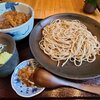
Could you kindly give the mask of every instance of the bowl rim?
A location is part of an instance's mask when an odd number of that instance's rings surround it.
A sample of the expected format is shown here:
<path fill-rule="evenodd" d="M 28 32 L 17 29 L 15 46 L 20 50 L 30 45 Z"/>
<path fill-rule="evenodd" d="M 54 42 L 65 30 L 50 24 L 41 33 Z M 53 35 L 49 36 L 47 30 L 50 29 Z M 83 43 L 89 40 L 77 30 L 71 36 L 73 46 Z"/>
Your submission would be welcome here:
<path fill-rule="evenodd" d="M 13 44 L 13 52 L 10 54 L 12 54 L 10 58 L 3 64 L 0 65 L 0 69 L 2 69 L 4 65 L 8 63 L 9 61 L 13 56 L 16 50 L 16 44 L 14 39 L 9 35 L 5 33 L 0 33 L 0 36 L 8 37 Z"/>
<path fill-rule="evenodd" d="M 26 22 L 22 24 L 15 27 L 11 28 L 0 29 L 0 32 L 5 32 L 14 30 L 22 27 L 28 23 L 31 19 L 34 19 L 34 12 L 33 8 L 29 5 L 25 3 L 19 2 L 11 2 L 14 3 L 18 3 L 27 7 L 32 11 L 31 16 Z M 6 3 L 8 2 L 3 2 L 1 3 L 0 4 L 1 5 Z"/>

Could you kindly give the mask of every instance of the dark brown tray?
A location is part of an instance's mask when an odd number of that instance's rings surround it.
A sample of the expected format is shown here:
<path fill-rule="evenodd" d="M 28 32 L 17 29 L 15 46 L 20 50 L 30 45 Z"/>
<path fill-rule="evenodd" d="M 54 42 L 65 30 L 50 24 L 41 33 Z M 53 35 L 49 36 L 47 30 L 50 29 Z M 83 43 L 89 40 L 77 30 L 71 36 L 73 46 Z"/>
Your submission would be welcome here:
<path fill-rule="evenodd" d="M 99 100 L 100 96 L 100 95 L 98 95 L 86 92 L 76 89 L 69 87 L 58 87 L 60 88 L 52 89 L 46 89 L 40 94 L 32 98 L 38 99 L 39 98 L 45 99 L 43 98 L 64 98 L 68 99 L 72 98 L 70 99 L 75 98 L 79 99 L 82 98 L 88 98 L 86 99 L 90 98 L 94 99 L 98 98 Z M 11 75 L 7 76 L 9 77 L 4 78 L 0 78 L 0 99 L 3 98 L 8 99 L 21 98 L 21 97 L 17 95 L 11 87 L 10 78 L 11 80 Z M 16 45 L 18 50 L 20 61 L 20 62 L 27 59 L 32 58 L 33 58 L 33 57 L 30 50 L 29 45 L 29 36 L 24 39 L 20 41 L 16 42 Z M 90 84 L 90 85 L 94 84 L 100 86 L 100 78 L 95 78 L 97 79 L 93 79 L 86 81 L 78 81 L 81 83 Z M 39 19 L 37 20 L 35 20 L 35 24 L 39 21 L 40 21 Z"/>

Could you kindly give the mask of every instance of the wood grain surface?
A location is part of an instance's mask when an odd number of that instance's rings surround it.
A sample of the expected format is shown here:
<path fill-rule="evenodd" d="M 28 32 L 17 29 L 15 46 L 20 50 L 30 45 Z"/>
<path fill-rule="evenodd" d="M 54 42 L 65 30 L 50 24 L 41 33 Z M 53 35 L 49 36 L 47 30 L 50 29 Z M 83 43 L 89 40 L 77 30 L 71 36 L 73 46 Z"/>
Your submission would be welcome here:
<path fill-rule="evenodd" d="M 83 12 L 84 2 L 84 0 L 9 0 L 11 1 L 15 1 L 22 2 L 28 4 L 33 7 L 35 15 L 35 18 L 38 19 L 42 19 L 54 14 L 61 13 L 76 13 L 88 16 L 98 21 L 99 23 L 100 21 L 100 13 L 97 8 L 95 11 L 95 13 L 91 14 L 87 14 Z"/>

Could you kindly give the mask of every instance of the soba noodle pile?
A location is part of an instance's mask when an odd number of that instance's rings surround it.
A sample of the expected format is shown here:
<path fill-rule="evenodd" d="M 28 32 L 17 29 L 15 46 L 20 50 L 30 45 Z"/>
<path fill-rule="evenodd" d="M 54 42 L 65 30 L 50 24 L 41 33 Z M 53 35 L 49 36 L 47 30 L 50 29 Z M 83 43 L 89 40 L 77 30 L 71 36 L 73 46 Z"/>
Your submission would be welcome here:
<path fill-rule="evenodd" d="M 71 20 L 57 19 L 50 23 L 49 25 L 45 26 L 42 32 L 43 37 L 42 38 L 39 43 L 40 47 L 44 52 L 46 54 L 53 60 L 58 62 L 57 65 L 58 66 L 59 66 L 61 61 L 65 61 L 60 65 L 64 66 L 69 60 L 75 64 L 77 66 L 81 66 L 83 61 L 86 61 L 90 63 L 96 60 L 96 54 L 100 55 L 100 42 L 98 41 L 96 36 L 93 36 L 91 32 L 87 30 L 87 27 L 78 20 Z"/>

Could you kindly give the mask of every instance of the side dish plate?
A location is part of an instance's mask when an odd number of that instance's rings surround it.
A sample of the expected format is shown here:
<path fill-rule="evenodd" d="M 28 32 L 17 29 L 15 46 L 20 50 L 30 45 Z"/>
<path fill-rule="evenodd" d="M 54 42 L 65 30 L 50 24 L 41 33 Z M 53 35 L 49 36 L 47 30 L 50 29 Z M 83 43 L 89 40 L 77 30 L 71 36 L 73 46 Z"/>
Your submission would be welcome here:
<path fill-rule="evenodd" d="M 26 60 L 22 62 L 17 66 L 16 67 L 11 77 L 11 85 L 13 89 L 19 96 L 27 98 L 35 96 L 41 93 L 45 88 L 43 87 L 38 87 L 34 85 L 35 86 L 29 87 L 28 87 L 24 84 L 22 82 L 19 78 L 18 75 L 18 71 L 23 68 L 24 68 L 29 65 L 30 65 L 30 63 L 35 59 L 30 59 Z"/>

